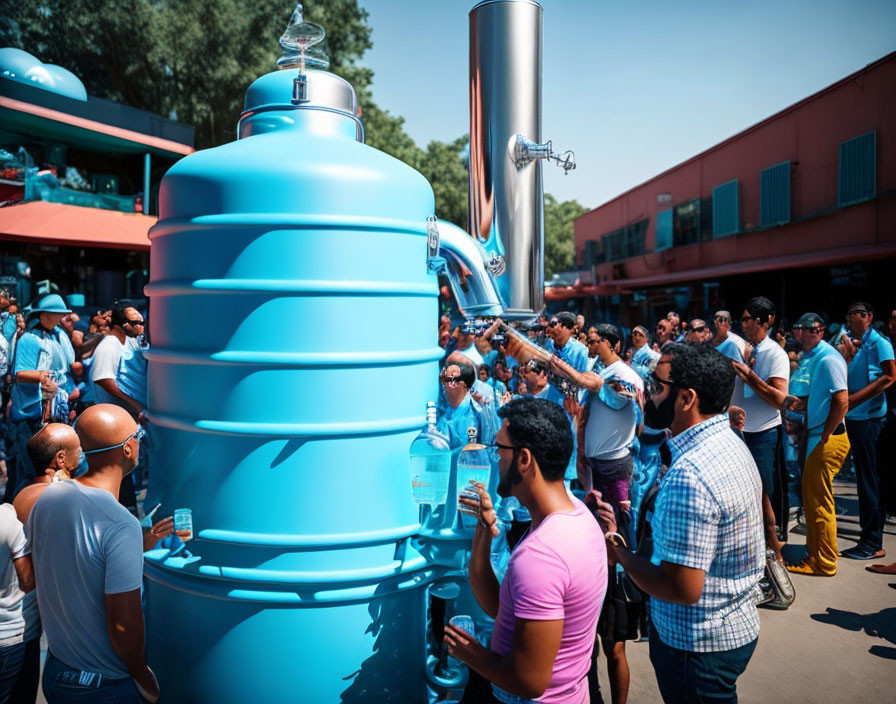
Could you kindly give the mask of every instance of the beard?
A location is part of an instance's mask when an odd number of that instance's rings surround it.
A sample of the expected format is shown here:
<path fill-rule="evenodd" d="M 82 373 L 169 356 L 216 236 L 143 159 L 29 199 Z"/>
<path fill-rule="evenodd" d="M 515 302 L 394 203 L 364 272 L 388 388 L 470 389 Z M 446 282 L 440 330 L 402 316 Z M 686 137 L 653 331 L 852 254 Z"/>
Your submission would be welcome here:
<path fill-rule="evenodd" d="M 511 496 L 512 491 L 512 487 L 518 484 L 522 481 L 522 476 L 519 472 L 517 466 L 517 458 L 515 455 L 512 461 L 505 476 L 500 478 L 496 491 L 499 496 L 503 498 L 507 498 Z"/>

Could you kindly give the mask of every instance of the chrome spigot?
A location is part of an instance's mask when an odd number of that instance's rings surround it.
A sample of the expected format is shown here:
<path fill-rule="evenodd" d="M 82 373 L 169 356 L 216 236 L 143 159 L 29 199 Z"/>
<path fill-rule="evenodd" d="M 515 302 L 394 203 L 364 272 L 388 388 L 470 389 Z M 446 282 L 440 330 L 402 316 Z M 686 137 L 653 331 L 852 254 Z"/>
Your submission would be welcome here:
<path fill-rule="evenodd" d="M 514 163 L 517 169 L 521 169 L 536 159 L 544 159 L 553 161 L 564 170 L 565 175 L 576 168 L 574 151 L 569 150 L 561 154 L 555 153 L 552 149 L 552 140 L 542 143 L 538 143 L 528 139 L 521 134 L 517 134 L 513 139 L 513 145 Z"/>

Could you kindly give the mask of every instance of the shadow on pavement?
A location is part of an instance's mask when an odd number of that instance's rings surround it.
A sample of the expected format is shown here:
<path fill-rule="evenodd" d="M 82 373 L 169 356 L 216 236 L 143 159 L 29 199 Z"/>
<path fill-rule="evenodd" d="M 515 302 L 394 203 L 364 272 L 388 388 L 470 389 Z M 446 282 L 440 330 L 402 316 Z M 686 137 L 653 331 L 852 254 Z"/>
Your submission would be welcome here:
<path fill-rule="evenodd" d="M 883 639 L 896 645 L 896 608 L 888 608 L 871 614 L 863 615 L 853 612 L 836 609 L 828 607 L 825 614 L 811 614 L 811 618 L 818 622 L 837 626 L 844 629 L 855 632 L 862 630 L 869 636 Z M 880 645 L 874 645 L 869 649 L 869 653 L 883 658 L 896 660 L 896 648 Z"/>

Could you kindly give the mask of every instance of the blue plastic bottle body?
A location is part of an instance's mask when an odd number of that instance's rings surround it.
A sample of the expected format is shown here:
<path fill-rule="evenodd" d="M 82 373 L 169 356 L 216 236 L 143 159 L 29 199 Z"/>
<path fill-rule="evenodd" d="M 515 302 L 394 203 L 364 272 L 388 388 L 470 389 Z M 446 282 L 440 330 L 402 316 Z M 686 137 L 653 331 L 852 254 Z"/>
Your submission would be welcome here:
<path fill-rule="evenodd" d="M 188 560 L 157 549 L 146 556 L 147 655 L 161 682 L 164 702 L 333 701 L 424 701 L 425 586 L 433 568 L 409 543 L 419 526 L 408 477 L 408 449 L 422 424 L 422 408 L 437 392 L 437 279 L 427 272 L 426 219 L 434 209 L 432 189 L 422 176 L 397 160 L 355 141 L 355 123 L 348 118 L 343 129 L 318 129 L 312 114 L 295 111 L 270 120 L 275 129 L 182 159 L 166 175 L 160 193 L 160 221 L 152 231 L 150 300 L 153 349 L 148 351 L 152 473 L 150 491 L 167 509 L 192 508 L 195 537 Z"/>

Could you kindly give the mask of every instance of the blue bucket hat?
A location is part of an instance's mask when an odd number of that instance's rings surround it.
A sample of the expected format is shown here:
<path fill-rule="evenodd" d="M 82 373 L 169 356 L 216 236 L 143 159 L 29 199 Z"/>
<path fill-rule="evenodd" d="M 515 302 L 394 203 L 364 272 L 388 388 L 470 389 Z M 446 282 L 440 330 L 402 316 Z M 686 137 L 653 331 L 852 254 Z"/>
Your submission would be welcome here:
<path fill-rule="evenodd" d="M 31 313 L 52 313 L 67 314 L 73 312 L 66 305 L 62 297 L 58 294 L 45 294 L 32 303 L 31 308 Z"/>

